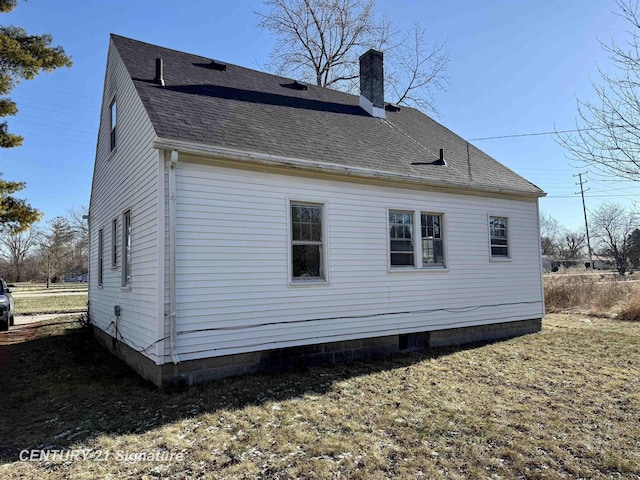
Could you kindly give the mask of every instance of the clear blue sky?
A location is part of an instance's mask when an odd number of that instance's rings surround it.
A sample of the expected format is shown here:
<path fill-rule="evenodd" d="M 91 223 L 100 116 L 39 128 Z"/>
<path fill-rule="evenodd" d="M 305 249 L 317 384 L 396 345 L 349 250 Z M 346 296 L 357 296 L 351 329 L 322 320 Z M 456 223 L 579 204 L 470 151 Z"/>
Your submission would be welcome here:
<path fill-rule="evenodd" d="M 415 18 L 434 40 L 446 41 L 451 59 L 449 73 L 451 80 L 447 91 L 436 93 L 440 122 L 545 190 L 549 196 L 541 201 L 541 210 L 557 218 L 564 226 L 575 229 L 583 227 L 582 207 L 573 175 L 582 171 L 569 165 L 564 152 L 549 135 L 490 140 L 473 139 L 514 134 L 545 132 L 575 127 L 576 98 L 587 99 L 593 96 L 590 79 L 598 80 L 597 66 L 608 68 L 608 61 L 597 40 L 624 39 L 625 22 L 614 14 L 616 8 L 614 0 L 460 0 L 456 1 L 440 0 L 379 0 L 379 5 L 400 28 L 408 28 Z M 12 95 L 20 110 L 18 116 L 8 118 L 11 131 L 26 136 L 22 148 L 0 151 L 0 169 L 5 179 L 27 181 L 28 187 L 22 194 L 35 207 L 45 211 L 45 222 L 74 206 L 88 205 L 109 32 L 261 70 L 275 39 L 258 28 L 254 10 L 263 7 L 260 0 L 210 1 L 113 0 L 109 1 L 30 0 L 21 2 L 13 13 L 0 15 L 0 25 L 20 25 L 33 34 L 52 33 L 55 45 L 62 45 L 72 57 L 75 66 L 20 83 Z M 601 201 L 628 203 L 640 200 L 640 185 L 620 182 L 604 182 L 589 174 L 587 207 L 594 210 Z"/>

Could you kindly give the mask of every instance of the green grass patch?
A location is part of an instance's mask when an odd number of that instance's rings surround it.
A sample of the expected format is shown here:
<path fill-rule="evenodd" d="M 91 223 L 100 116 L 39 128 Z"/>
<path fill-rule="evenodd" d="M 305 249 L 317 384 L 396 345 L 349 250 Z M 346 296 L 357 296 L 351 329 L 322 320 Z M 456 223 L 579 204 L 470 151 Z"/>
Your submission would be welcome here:
<path fill-rule="evenodd" d="M 541 333 L 481 346 L 401 355 L 393 358 L 222 380 L 173 394 L 161 392 L 140 379 L 72 323 L 55 323 L 28 331 L 18 329 L 0 334 L 0 347 L 5 359 L 0 375 L 5 398 L 0 424 L 0 477 L 46 480 L 56 478 L 346 478 L 371 480 L 389 478 L 638 478 L 640 474 L 640 393 L 636 387 L 640 379 L 640 323 L 555 314 L 547 317 Z M 29 449 L 86 449 L 106 461 L 76 459 L 20 462 L 20 450 Z M 182 455 L 181 460 L 121 461 L 116 455 L 147 453 Z"/>
<path fill-rule="evenodd" d="M 18 296 L 14 297 L 15 305 L 15 315 L 46 313 L 57 313 L 76 312 L 86 310 L 87 306 L 87 293 L 83 294 L 55 295 L 44 295 L 20 297 Z"/>

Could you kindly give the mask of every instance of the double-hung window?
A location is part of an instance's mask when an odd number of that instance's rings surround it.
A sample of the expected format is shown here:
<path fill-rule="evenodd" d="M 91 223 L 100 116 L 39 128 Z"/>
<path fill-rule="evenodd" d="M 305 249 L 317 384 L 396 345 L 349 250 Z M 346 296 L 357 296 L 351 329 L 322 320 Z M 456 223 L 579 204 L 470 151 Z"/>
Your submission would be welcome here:
<path fill-rule="evenodd" d="M 104 240 L 103 229 L 98 230 L 98 286 L 103 286 L 104 272 Z"/>
<path fill-rule="evenodd" d="M 117 253 L 118 249 L 117 234 L 117 218 L 112 221 L 112 229 L 111 235 L 112 239 L 111 254 L 111 264 L 112 268 L 117 268 Z"/>
<path fill-rule="evenodd" d="M 116 148 L 116 134 L 117 112 L 117 105 L 115 97 L 114 97 L 110 105 L 110 140 L 111 152 Z"/>
<path fill-rule="evenodd" d="M 122 286 L 127 287 L 131 285 L 131 211 L 127 210 L 123 215 L 122 222 Z"/>
<path fill-rule="evenodd" d="M 389 210 L 389 240 L 390 264 L 391 268 L 408 267 L 428 268 L 433 267 L 445 267 L 445 254 L 443 216 L 441 213 L 432 213 L 408 210 Z"/>
<path fill-rule="evenodd" d="M 422 262 L 423 266 L 445 266 L 444 253 L 442 223 L 442 215 L 438 214 L 425 213 L 421 213 L 422 258 Z"/>
<path fill-rule="evenodd" d="M 415 266 L 413 219 L 413 212 L 409 211 L 390 210 L 389 215 L 390 260 L 391 266 Z"/>
<path fill-rule="evenodd" d="M 508 221 L 507 217 L 489 216 L 490 242 L 491 258 L 509 258 L 508 233 Z"/>
<path fill-rule="evenodd" d="M 323 204 L 291 202 L 291 275 L 293 280 L 325 280 L 323 228 Z"/>

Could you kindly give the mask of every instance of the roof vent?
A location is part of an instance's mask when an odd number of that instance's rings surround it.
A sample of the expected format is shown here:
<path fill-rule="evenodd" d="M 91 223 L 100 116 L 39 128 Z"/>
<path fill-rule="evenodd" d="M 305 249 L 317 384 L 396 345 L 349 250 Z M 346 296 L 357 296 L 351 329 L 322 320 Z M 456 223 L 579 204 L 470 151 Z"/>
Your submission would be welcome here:
<path fill-rule="evenodd" d="M 393 112 L 397 112 L 401 110 L 401 108 L 400 106 L 396 104 L 389 103 L 385 105 L 385 110 L 388 111 Z"/>
<path fill-rule="evenodd" d="M 223 63 L 217 62 L 214 60 L 213 59 L 209 65 L 208 64 L 209 68 L 220 71 L 226 71 L 227 66 Z"/>
<path fill-rule="evenodd" d="M 411 165 L 418 166 L 426 165 L 445 166 L 447 165 L 445 160 L 444 157 L 444 150 L 440 149 L 440 158 L 431 162 L 412 162 Z"/>
<path fill-rule="evenodd" d="M 434 165 L 441 165 L 446 166 L 446 162 L 444 158 L 444 150 L 441 148 L 439 152 L 440 156 L 439 159 L 433 162 Z"/>
<path fill-rule="evenodd" d="M 295 90 L 308 90 L 308 85 L 301 83 L 297 81 L 294 81 L 294 82 L 286 84 L 281 84 L 283 87 Z"/>
<path fill-rule="evenodd" d="M 158 84 L 165 87 L 165 83 L 163 75 L 163 60 L 160 58 L 156 58 L 155 69 L 155 74 L 154 83 Z"/>

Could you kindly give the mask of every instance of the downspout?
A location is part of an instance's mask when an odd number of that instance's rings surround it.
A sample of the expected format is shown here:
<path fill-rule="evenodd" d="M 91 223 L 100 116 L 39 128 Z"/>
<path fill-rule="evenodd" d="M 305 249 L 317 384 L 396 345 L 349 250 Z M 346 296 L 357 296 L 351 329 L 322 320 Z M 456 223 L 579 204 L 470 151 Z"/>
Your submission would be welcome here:
<path fill-rule="evenodd" d="M 169 311 L 170 331 L 170 347 L 171 357 L 174 364 L 179 364 L 179 359 L 176 350 L 176 333 L 177 327 L 176 323 L 177 315 L 176 271 L 176 177 L 176 168 L 178 160 L 178 153 L 176 149 L 171 152 L 169 168 L 169 233 L 169 259 L 170 263 L 169 272 L 169 284 L 170 292 L 169 299 L 170 307 Z"/>

